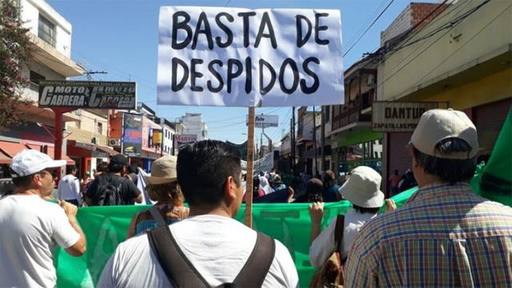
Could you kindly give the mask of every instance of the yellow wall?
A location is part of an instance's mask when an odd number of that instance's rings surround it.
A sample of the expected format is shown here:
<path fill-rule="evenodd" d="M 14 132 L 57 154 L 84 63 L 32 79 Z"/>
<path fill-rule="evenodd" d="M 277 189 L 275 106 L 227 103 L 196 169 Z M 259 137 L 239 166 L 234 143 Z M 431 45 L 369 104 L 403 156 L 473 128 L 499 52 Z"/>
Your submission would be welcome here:
<path fill-rule="evenodd" d="M 70 113 L 74 113 L 74 115 L 79 117 L 79 121 L 66 122 L 66 129 L 72 132 L 67 139 L 74 140 L 80 142 L 87 143 L 91 143 L 91 140 L 94 136 L 96 139 L 96 144 L 107 145 L 107 121 L 106 117 L 102 117 L 88 111 L 81 109 Z M 100 134 L 98 130 L 99 124 L 100 122 L 102 127 Z"/>
<path fill-rule="evenodd" d="M 433 95 L 428 95 L 418 96 L 415 100 L 428 101 L 432 101 L 449 102 L 449 107 L 456 109 L 461 110 L 501 100 L 512 97 L 512 68 L 506 69 L 464 84 L 444 89 Z"/>
<path fill-rule="evenodd" d="M 377 89 L 378 99 L 388 101 L 401 99 L 415 92 L 446 78 L 457 74 L 472 67 L 477 69 L 483 63 L 509 50 L 512 42 L 512 1 L 490 1 L 455 27 L 441 31 L 433 36 L 397 51 L 388 53 L 378 68 L 378 85 Z M 438 28 L 470 10 L 484 1 L 458 1 L 412 37 L 411 41 L 424 37 Z M 509 71 L 499 77 L 505 77 Z M 511 66 L 509 58 L 507 66 Z"/>

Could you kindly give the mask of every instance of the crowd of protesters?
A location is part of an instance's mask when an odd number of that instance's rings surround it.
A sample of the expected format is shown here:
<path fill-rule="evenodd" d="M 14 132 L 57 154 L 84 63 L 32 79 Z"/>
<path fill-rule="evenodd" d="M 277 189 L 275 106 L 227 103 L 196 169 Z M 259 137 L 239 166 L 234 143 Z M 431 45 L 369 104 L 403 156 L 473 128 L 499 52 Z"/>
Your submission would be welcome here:
<path fill-rule="evenodd" d="M 129 239 L 121 243 L 108 261 L 98 282 L 97 287 L 216 287 L 220 286 L 253 287 L 298 287 L 298 273 L 288 249 L 281 243 L 234 220 L 246 193 L 252 193 L 255 203 L 283 202 L 310 203 L 311 231 L 310 262 L 321 273 L 332 260 L 338 265 L 333 278 L 318 273 L 313 287 L 331 287 L 336 284 L 351 287 L 505 287 L 512 285 L 512 208 L 481 198 L 472 192 L 468 183 L 474 173 L 479 146 L 476 127 L 463 112 L 447 109 L 434 109 L 423 114 L 411 138 L 409 146 L 412 168 L 401 176 L 396 170 L 388 180 L 393 194 L 417 184 L 418 190 L 403 207 L 397 208 L 393 201 L 385 200 L 381 187 L 381 175 L 370 167 L 360 166 L 353 169 L 340 187 L 334 173 L 329 171 L 310 179 L 295 180 L 291 186 L 286 185 L 277 171 L 255 175 L 253 191 L 245 191 L 239 154 L 223 142 L 206 140 L 189 145 L 182 149 L 177 157 L 165 156 L 153 162 L 151 174 L 141 178 L 136 167 L 130 167 L 126 156 L 116 155 L 92 177 L 76 178 L 76 169 L 71 167 L 59 183 L 56 195 L 57 203 L 48 202 L 54 188 L 53 170 L 65 164 L 35 150 L 25 150 L 14 157 L 10 166 L 15 187 L 14 193 L 0 199 L 0 257 L 2 264 L 0 271 L 0 287 L 55 287 L 56 275 L 51 251 L 58 244 L 74 257 L 85 253 L 86 240 L 76 220 L 77 205 L 130 205 L 143 201 L 145 190 L 154 205 L 134 216 L 128 232 Z M 352 205 L 347 212 L 328 223 L 324 221 L 324 202 L 334 202 L 347 199 Z M 147 188 L 141 190 L 139 181 L 145 182 Z M 383 205 L 387 212 L 379 213 Z M 328 224 L 322 231 L 322 223 Z"/>

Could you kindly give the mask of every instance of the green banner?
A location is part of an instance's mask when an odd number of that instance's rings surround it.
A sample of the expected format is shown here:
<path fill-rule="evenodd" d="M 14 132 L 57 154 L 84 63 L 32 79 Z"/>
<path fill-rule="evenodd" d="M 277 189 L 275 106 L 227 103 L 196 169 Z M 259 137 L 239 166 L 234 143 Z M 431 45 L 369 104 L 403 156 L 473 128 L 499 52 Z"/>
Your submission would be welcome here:
<path fill-rule="evenodd" d="M 104 266 L 118 244 L 126 239 L 127 230 L 132 217 L 137 212 L 145 209 L 149 206 L 115 206 L 111 207 L 87 207 L 79 209 L 77 217 L 87 239 L 87 253 L 81 257 L 73 257 L 60 250 L 56 252 L 56 261 L 58 281 L 58 287 L 94 287 L 94 283 L 98 281 Z M 307 287 L 314 272 L 314 269 L 309 262 L 309 252 L 311 229 L 310 218 L 308 210 L 308 204 L 253 204 L 253 215 L 254 229 L 265 233 L 282 242 L 289 250 L 293 258 L 300 277 L 301 287 Z M 344 213 L 351 207 L 347 200 L 335 203 L 326 203 L 324 220 L 322 224 L 324 229 L 338 213 Z M 412 189 L 393 197 L 399 206 L 403 205 L 416 189 Z M 235 218 L 243 222 L 245 206 L 243 205 Z"/>
<path fill-rule="evenodd" d="M 485 166 L 481 165 L 478 167 L 476 175 L 473 179 L 472 184 L 473 189 L 481 196 L 507 205 L 512 206 L 512 157 L 509 155 L 512 147 L 512 110 L 509 110 L 507 117 L 505 120 L 499 135 L 493 148 L 493 150 L 487 163 Z"/>

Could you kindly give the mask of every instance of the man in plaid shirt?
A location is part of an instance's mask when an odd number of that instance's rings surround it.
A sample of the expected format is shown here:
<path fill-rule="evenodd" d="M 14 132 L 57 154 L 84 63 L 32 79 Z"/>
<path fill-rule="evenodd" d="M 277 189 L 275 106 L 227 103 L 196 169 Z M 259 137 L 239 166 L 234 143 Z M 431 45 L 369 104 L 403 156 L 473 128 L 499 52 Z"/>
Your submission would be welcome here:
<path fill-rule="evenodd" d="M 401 209 L 376 217 L 364 226 L 354 241 L 346 266 L 346 276 L 345 287 L 506 287 L 512 287 L 512 208 L 480 197 L 472 192 L 468 183 L 475 171 L 478 148 L 478 139 L 475 126 L 463 112 L 451 110 L 437 109 L 424 112 L 411 138 L 409 147 L 412 157 L 412 167 L 419 189 Z"/>

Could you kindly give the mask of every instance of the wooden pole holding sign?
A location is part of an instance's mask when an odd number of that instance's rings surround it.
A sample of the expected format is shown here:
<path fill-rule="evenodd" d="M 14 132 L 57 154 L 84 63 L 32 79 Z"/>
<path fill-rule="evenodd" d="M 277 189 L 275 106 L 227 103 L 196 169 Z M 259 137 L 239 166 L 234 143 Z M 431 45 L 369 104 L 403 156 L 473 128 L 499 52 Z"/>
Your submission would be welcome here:
<path fill-rule="evenodd" d="M 245 223 L 248 227 L 252 228 L 253 219 L 252 216 L 253 190 L 253 170 L 254 148 L 254 137 L 255 115 L 255 107 L 249 107 L 248 120 L 248 128 L 247 151 L 247 170 L 245 200 L 246 205 L 245 214 Z"/>

